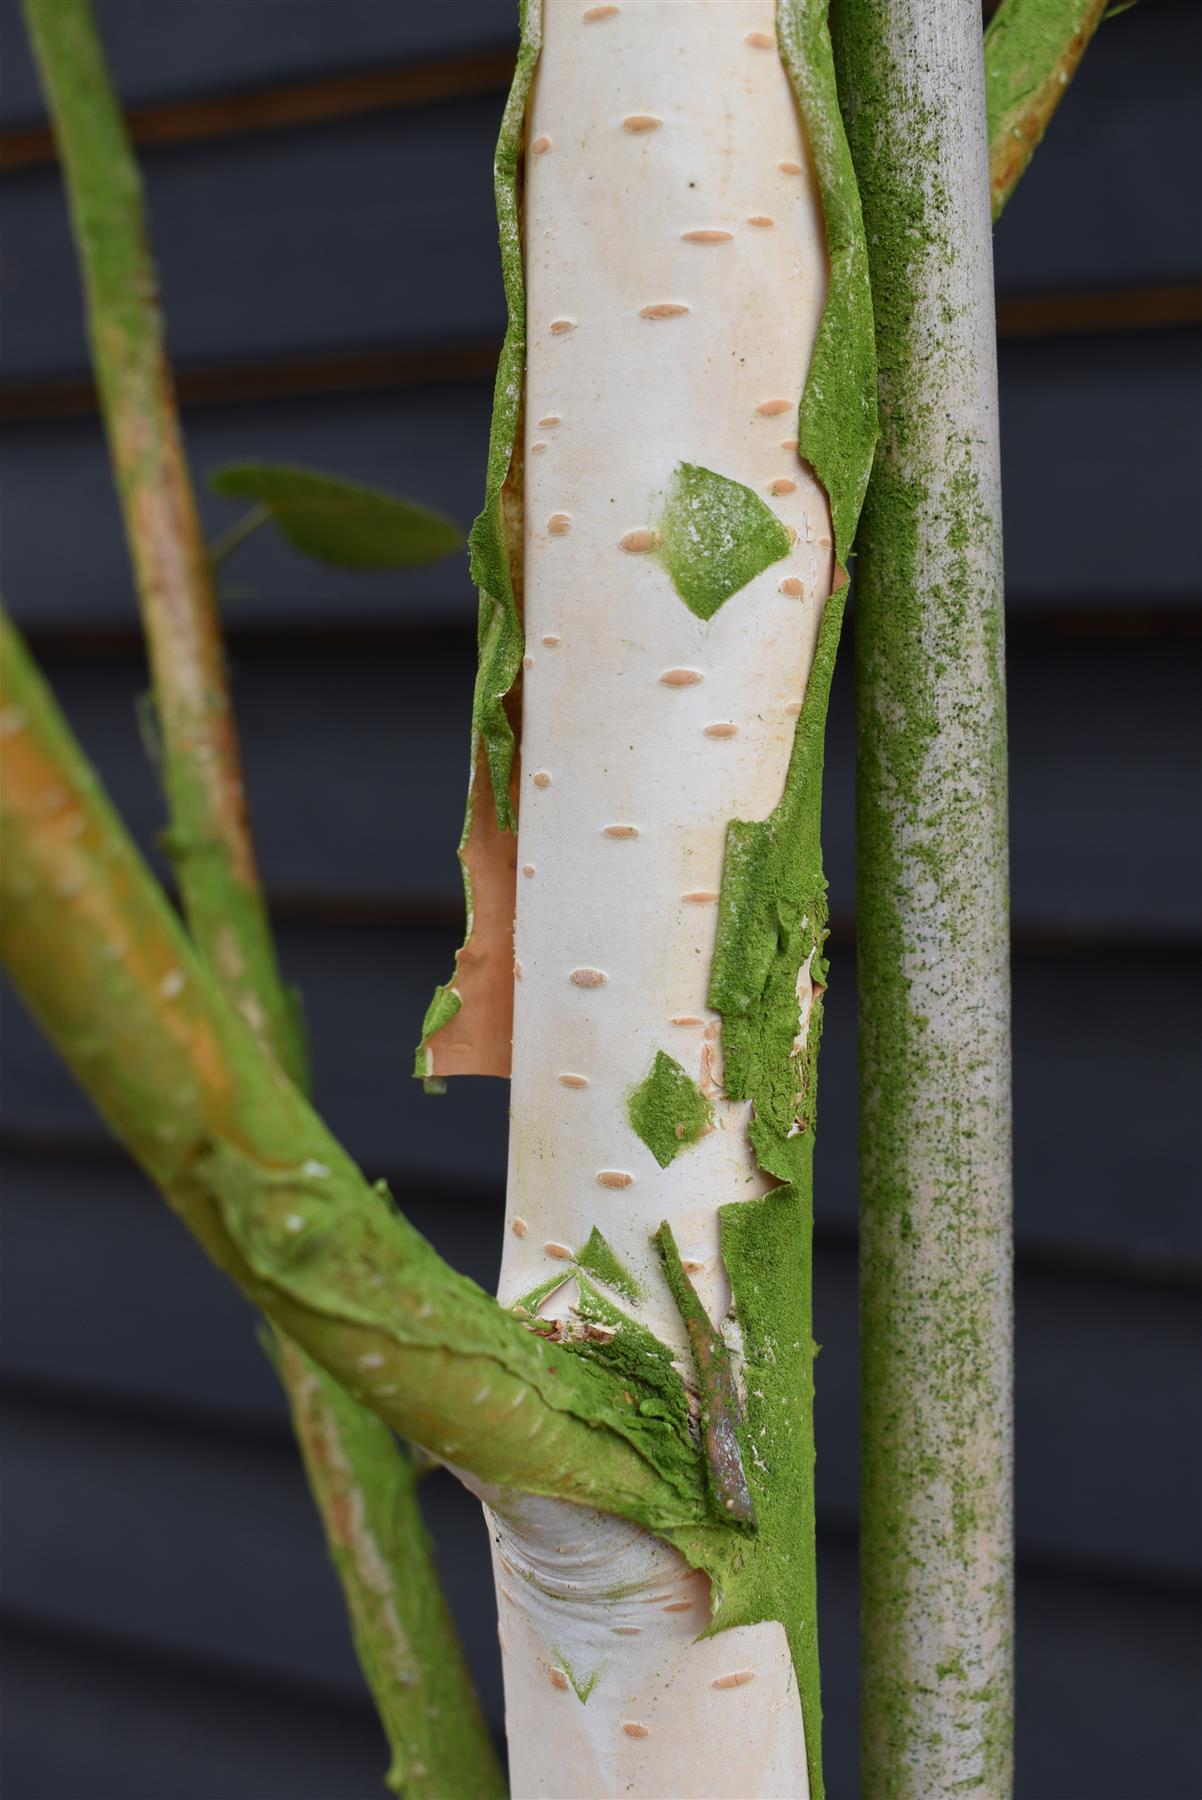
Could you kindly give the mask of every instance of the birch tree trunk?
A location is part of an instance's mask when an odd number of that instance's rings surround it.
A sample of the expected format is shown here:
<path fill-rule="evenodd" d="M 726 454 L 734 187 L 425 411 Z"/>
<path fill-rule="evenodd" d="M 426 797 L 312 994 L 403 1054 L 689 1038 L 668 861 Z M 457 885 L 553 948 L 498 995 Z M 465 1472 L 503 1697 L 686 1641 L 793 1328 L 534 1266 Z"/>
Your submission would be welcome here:
<path fill-rule="evenodd" d="M 1011 1356 L 1008 899 L 1001 539 L 989 170 L 979 9 L 965 0 L 840 0 L 835 26 L 843 98 L 869 238 L 880 379 L 881 441 L 857 542 L 858 928 L 861 1011 L 862 1771 L 867 1800 L 932 1800 L 970 1789 L 994 1797 L 1009 1792 L 1011 1745 Z"/>
<path fill-rule="evenodd" d="M 776 52 L 772 0 L 633 0 L 590 20 L 576 0 L 546 0 L 543 47 L 528 114 L 525 220 L 529 347 L 525 396 L 524 593 L 525 627 L 511 1130 L 506 1243 L 499 1297 L 512 1304 L 551 1276 L 566 1276 L 537 1309 L 565 1322 L 580 1292 L 566 1260 L 599 1230 L 642 1297 L 628 1311 L 689 1367 L 687 1340 L 651 1239 L 667 1218 L 711 1319 L 720 1324 L 731 1298 L 719 1250 L 718 1205 L 767 1190 L 746 1133 L 748 1105 L 723 1098 L 719 1017 L 707 1002 L 728 820 L 767 817 L 779 799 L 833 564 L 826 498 L 797 458 L 795 416 L 826 289 L 822 222 L 792 93 Z M 661 1542 L 619 1521 L 546 1502 L 511 1511 L 496 1550 L 514 1791 L 522 1796 L 807 1793 L 801 1707 L 784 1627 L 770 1621 L 697 1641 L 709 1618 L 709 1582 Z M 682 604 L 654 547 L 671 477 L 681 461 L 724 473 L 763 494 L 797 542 L 707 621 Z M 673 1059 L 713 1111 L 713 1128 L 663 1168 L 628 1119 L 628 1094 L 652 1072 L 657 1056 Z"/>
<path fill-rule="evenodd" d="M 840 542 L 821 480 L 823 406 L 806 422 L 803 394 L 829 292 L 868 294 L 854 200 L 821 7 L 786 4 L 779 47 L 774 0 L 548 0 L 526 10 L 523 59 L 501 146 L 499 194 L 511 313 L 490 472 L 492 504 L 473 539 L 483 602 L 477 719 L 483 745 L 463 859 L 469 876 L 470 939 L 428 1019 L 419 1073 L 509 1072 L 508 997 L 497 994 L 499 893 L 514 882 L 512 1122 L 501 1300 L 543 1334 L 683 1376 L 707 1446 L 717 1507 L 757 1532 L 736 1550 L 737 1580 L 711 1582 L 695 1552 L 601 1513 L 489 1489 L 515 1794 L 797 1796 L 821 1793 L 813 1535 L 809 1179 L 826 914 L 817 838 L 822 729 L 842 596 L 830 601 Z M 496 695 L 505 685 L 504 587 L 522 633 L 520 774 L 510 777 Z M 868 472 L 874 401 L 844 342 L 839 353 L 859 394 L 843 420 Z M 515 871 L 481 791 L 488 783 L 519 819 Z M 836 226 L 840 279 L 830 284 L 823 199 Z M 519 183 L 504 172 L 523 131 Z"/>

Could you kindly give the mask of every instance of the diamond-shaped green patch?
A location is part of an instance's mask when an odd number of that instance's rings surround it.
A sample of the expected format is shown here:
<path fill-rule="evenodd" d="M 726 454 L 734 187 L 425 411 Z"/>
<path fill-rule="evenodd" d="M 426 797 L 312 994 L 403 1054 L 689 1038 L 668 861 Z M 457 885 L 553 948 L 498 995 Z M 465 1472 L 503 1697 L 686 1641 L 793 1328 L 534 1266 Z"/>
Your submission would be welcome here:
<path fill-rule="evenodd" d="M 666 1168 L 681 1151 L 698 1140 L 712 1119 L 712 1108 L 688 1074 L 671 1056 L 659 1050 L 649 1074 L 630 1096 L 629 1115 L 632 1126 L 662 1167 Z"/>
<path fill-rule="evenodd" d="M 659 528 L 662 541 L 660 556 L 682 600 L 696 616 L 708 620 L 729 597 L 789 552 L 790 541 L 786 527 L 751 488 L 698 465 L 682 462 L 676 467 L 668 487 Z"/>

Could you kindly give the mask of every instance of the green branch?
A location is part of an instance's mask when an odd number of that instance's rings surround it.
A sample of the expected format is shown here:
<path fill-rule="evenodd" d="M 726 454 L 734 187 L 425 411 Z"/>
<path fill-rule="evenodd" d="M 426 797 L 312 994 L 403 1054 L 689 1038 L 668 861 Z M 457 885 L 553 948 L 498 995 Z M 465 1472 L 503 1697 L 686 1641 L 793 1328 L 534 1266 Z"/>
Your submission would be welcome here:
<path fill-rule="evenodd" d="M 1005 0 L 986 29 L 984 44 L 992 213 L 996 221 L 1030 162 L 1092 36 L 1107 10 L 1109 0 Z"/>
<path fill-rule="evenodd" d="M 171 822 L 169 844 L 193 938 L 224 989 L 294 1078 L 304 1075 L 290 1004 L 280 982 L 267 915 L 257 880 L 210 568 L 185 459 L 163 334 L 139 175 L 86 0 L 24 0 L 28 30 L 49 104 L 83 277 L 90 342 L 102 408 L 150 654 Z"/>
<path fill-rule="evenodd" d="M 318 1499 L 330 1550 L 349 1601 L 357 1651 L 393 1751 L 388 1784 L 409 1800 L 492 1800 L 506 1791 L 478 1705 L 450 1613 L 439 1585 L 417 1495 L 418 1469 L 384 1424 L 353 1399 L 296 1346 L 280 1338 L 278 1356 L 310 1485 Z"/>
<path fill-rule="evenodd" d="M 83 275 L 92 352 L 150 654 L 170 821 L 170 843 L 192 938 L 218 985 L 280 1067 L 304 1086 L 308 1065 L 297 1010 L 283 986 L 256 870 L 213 584 L 214 563 L 204 546 L 178 422 L 137 168 L 86 0 L 27 0 L 26 14 L 56 133 Z M 393 1779 L 414 1796 L 498 1794 L 503 1781 L 445 1610 L 413 1496 L 412 1462 L 386 1429 L 280 1337 L 278 1363 L 319 1511 L 339 1569 L 357 1648 L 390 1743 Z M 431 1640 L 415 1639 L 423 1665 L 415 1682 L 413 1654 L 398 1660 L 394 1629 L 420 1596 L 424 1613 L 444 1621 Z M 226 555 L 268 514 L 260 507 L 224 540 Z M 440 1726 L 430 1730 L 425 1689 L 438 1686 Z M 167 1104 L 154 1128 L 169 1133 L 174 1110 Z"/>
<path fill-rule="evenodd" d="M 702 1460 L 641 1386 L 538 1339 L 472 1282 L 451 1270 L 395 1209 L 387 1192 L 368 1183 L 216 987 L 109 803 L 15 630 L 5 622 L 0 634 L 1 710 L 7 732 L 0 774 L 0 823 L 6 847 L 0 875 L 0 952 L 27 1004 L 110 1125 L 214 1259 L 283 1332 L 401 1435 L 488 1481 L 589 1504 L 667 1533 L 709 1519 Z"/>

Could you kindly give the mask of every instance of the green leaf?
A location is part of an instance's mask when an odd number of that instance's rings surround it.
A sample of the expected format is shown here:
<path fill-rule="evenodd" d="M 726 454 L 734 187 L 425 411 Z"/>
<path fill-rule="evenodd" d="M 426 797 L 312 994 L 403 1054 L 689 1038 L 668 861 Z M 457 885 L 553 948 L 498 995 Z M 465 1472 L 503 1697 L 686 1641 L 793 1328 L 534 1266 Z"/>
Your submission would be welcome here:
<path fill-rule="evenodd" d="M 359 570 L 383 570 L 430 563 L 463 547 L 463 535 L 451 520 L 427 508 L 325 473 L 292 466 L 243 463 L 216 470 L 208 479 L 217 493 L 254 502 L 265 509 L 289 543 L 297 550 L 331 566 Z"/>

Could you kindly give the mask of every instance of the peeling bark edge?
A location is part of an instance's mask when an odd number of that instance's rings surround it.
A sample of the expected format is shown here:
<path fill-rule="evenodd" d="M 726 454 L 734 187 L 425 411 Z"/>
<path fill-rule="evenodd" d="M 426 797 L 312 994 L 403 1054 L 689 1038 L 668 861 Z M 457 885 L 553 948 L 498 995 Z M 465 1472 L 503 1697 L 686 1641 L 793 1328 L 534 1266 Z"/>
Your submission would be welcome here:
<path fill-rule="evenodd" d="M 509 978 L 509 947 L 504 933 L 492 933 L 472 959 L 472 939 L 480 910 L 500 908 L 501 888 L 486 901 L 469 869 L 469 845 L 493 834 L 478 812 L 488 801 L 481 784 L 487 770 L 499 832 L 516 832 L 514 787 L 515 737 L 504 705 L 520 672 L 524 638 L 511 558 L 512 521 L 506 520 L 504 494 L 512 473 L 521 414 L 526 354 L 526 315 L 519 177 L 527 105 L 542 42 L 541 0 L 521 0 L 520 49 L 495 155 L 495 186 L 508 325 L 497 371 L 484 507 L 471 532 L 472 576 L 480 591 L 477 676 L 473 706 L 471 783 L 459 853 L 465 881 L 467 932 L 457 963 L 493 964 L 490 996 L 496 986 L 498 961 Z M 829 262 L 828 294 L 800 405 L 799 448 L 828 494 L 841 580 L 869 478 L 877 435 L 876 369 L 871 294 L 861 208 L 836 89 L 832 46 L 822 0 L 777 0 L 777 45 L 798 105 L 818 178 Z M 446 1073 L 508 1074 L 511 1016 L 491 1003 L 473 1028 L 445 1050 L 434 1041 L 460 1018 L 466 999 L 455 978 L 437 990 L 424 1020 L 413 1072 L 436 1090 Z M 506 894 L 512 893 L 512 876 L 502 875 Z"/>
<path fill-rule="evenodd" d="M 477 638 L 478 667 L 473 698 L 469 787 L 465 819 L 458 850 L 465 888 L 466 940 L 456 959 L 457 971 L 471 955 L 476 924 L 481 912 L 513 914 L 514 863 L 497 852 L 499 834 L 517 835 L 514 781 L 518 742 L 505 704 L 520 673 L 524 636 L 512 557 L 512 522 L 506 519 L 506 487 L 512 477 L 521 419 L 526 357 L 526 308 L 519 182 L 527 106 L 542 41 L 541 0 L 520 0 L 519 50 L 494 157 L 494 185 L 507 324 L 496 375 L 483 507 L 470 532 L 471 576 L 479 591 Z M 499 985 L 510 989 L 510 1006 L 491 1004 L 481 1029 L 471 1026 L 471 1041 L 461 1038 L 457 1057 L 432 1041 L 457 1019 L 465 1000 L 454 979 L 437 989 L 423 1022 L 413 1073 L 436 1089 L 445 1074 L 509 1074 L 512 1016 L 510 940 L 504 931 L 492 930 L 475 956 L 492 995 Z M 473 881 L 472 849 L 483 845 L 488 874 L 479 864 Z M 494 891 L 484 895 L 485 880 Z"/>

